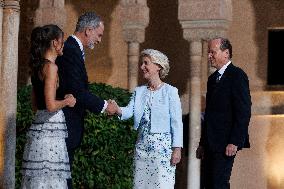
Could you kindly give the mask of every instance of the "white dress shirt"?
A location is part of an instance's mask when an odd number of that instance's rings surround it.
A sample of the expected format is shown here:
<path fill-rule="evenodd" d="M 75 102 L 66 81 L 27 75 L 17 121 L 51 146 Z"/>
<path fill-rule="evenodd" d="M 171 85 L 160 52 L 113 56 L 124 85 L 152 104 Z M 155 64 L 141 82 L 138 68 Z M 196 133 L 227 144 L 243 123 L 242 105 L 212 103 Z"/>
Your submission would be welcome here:
<path fill-rule="evenodd" d="M 231 62 L 230 60 L 228 63 L 227 63 L 219 70 L 218 71 L 220 75 L 218 79 L 219 80 L 220 80 L 226 69 Z"/>

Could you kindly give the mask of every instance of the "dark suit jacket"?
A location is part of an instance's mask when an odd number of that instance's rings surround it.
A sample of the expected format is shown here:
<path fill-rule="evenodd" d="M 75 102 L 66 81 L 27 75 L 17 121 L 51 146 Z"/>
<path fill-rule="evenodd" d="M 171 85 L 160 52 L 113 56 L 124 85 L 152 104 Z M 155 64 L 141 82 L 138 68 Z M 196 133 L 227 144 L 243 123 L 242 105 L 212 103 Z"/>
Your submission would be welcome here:
<path fill-rule="evenodd" d="M 227 145 L 232 144 L 237 145 L 239 150 L 245 147 L 249 147 L 248 127 L 251 115 L 251 100 L 248 77 L 245 72 L 231 63 L 226 69 L 219 82 L 216 85 L 216 75 L 217 71 L 210 75 L 207 83 L 206 106 L 204 122 L 204 127 L 202 130 L 200 145 L 207 147 L 210 151 L 217 152 L 224 152 Z"/>
<path fill-rule="evenodd" d="M 69 37 L 64 43 L 63 56 L 57 57 L 56 64 L 58 65 L 59 83 L 59 88 L 57 92 L 57 96 L 59 99 L 63 99 L 65 94 L 72 94 L 76 99 L 76 104 L 74 108 L 65 107 L 63 110 L 65 117 L 68 130 L 68 137 L 66 140 L 68 150 L 78 147 L 82 139 L 83 131 L 83 127 L 85 111 L 87 109 L 94 113 L 100 113 L 104 105 L 104 101 L 96 96 L 90 93 L 88 86 L 88 79 L 86 70 L 84 62 L 81 51 L 79 45 L 73 37 Z"/>

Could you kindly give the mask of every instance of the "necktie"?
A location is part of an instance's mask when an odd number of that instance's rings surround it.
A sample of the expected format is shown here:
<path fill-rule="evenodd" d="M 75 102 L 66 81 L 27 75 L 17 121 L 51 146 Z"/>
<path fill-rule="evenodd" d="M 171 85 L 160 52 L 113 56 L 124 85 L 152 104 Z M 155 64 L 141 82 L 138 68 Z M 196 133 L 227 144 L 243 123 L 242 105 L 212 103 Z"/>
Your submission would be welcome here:
<path fill-rule="evenodd" d="M 82 51 L 82 55 L 84 62 L 85 60 L 85 54 L 83 49 Z"/>
<path fill-rule="evenodd" d="M 217 70 L 216 77 L 216 82 L 217 84 L 220 80 L 220 77 L 221 75 Z"/>

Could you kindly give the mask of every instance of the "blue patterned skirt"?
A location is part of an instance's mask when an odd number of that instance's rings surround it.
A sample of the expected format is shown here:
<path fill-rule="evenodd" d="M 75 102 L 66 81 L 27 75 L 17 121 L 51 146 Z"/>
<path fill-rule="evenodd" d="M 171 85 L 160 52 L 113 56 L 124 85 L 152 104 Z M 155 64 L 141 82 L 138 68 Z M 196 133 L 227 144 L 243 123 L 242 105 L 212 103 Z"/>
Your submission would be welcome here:
<path fill-rule="evenodd" d="M 171 133 L 150 133 L 150 123 L 149 118 L 147 119 L 144 114 L 138 130 L 138 138 L 136 143 L 134 159 L 134 180 L 133 189 L 174 189 L 175 179 L 175 171 L 176 167 L 170 165 L 170 163 L 172 152 L 171 146 L 172 144 Z"/>

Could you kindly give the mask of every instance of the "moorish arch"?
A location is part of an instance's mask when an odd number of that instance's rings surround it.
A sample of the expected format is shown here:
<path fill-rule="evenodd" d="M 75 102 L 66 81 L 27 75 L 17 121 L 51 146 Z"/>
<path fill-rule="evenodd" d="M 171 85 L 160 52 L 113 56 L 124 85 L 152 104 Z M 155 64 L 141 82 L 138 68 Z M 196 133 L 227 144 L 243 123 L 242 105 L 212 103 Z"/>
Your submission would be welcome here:
<path fill-rule="evenodd" d="M 189 149 L 188 164 L 187 189 L 193 189 L 198 188 L 200 175 L 199 168 L 199 161 L 194 158 L 194 154 L 200 134 L 200 119 L 202 88 L 203 77 L 201 73 L 204 50 L 203 41 L 215 35 L 226 36 L 226 32 L 232 17 L 231 0 L 178 0 L 177 17 L 181 26 L 183 37 L 189 44 L 187 51 L 189 59 L 183 64 L 188 64 L 189 72 L 185 85 L 185 91 L 188 95 L 188 104 L 183 105 L 190 111 L 189 128 Z M 15 142 L 16 134 L 15 129 L 16 125 L 17 82 L 16 82 L 18 67 L 18 49 L 18 41 L 20 13 L 20 0 L 2 0 L 0 4 L 0 35 L 1 33 L 0 43 L 2 51 L 0 53 L 1 77 L 0 81 L 1 93 L 1 99 L 6 99 L 1 101 L 0 154 L 0 167 L 1 183 L 4 188 L 14 188 L 15 182 L 15 174 L 14 170 L 15 160 Z M 123 40 L 126 42 L 127 59 L 127 88 L 133 90 L 138 84 L 138 66 L 140 46 L 145 40 L 145 30 L 150 22 L 149 17 L 149 9 L 147 0 L 117 0 L 109 10 L 102 13 L 108 23 L 112 19 L 108 13 L 112 11 L 115 7 L 119 5 Z M 31 7 L 26 6 L 27 10 L 23 10 L 25 18 L 29 24 L 22 34 L 20 36 L 25 38 L 24 42 L 28 42 L 31 30 L 34 26 L 53 23 L 63 27 L 68 27 L 66 21 L 66 6 L 74 3 L 77 6 L 81 6 L 82 10 L 90 10 L 87 7 L 72 1 L 65 2 L 64 0 L 39 0 L 37 1 L 25 1 L 26 5 L 31 4 Z M 108 49 L 108 40 L 111 36 L 107 33 L 104 49 Z M 27 72 L 27 65 L 19 70 L 21 72 Z M 112 62 L 111 58 L 107 57 L 105 62 Z M 28 75 L 26 75 L 24 83 L 28 83 Z M 103 6 L 104 0 L 99 1 Z M 19 73 L 19 76 L 24 74 Z M 30 17 L 27 15 L 31 13 Z"/>

